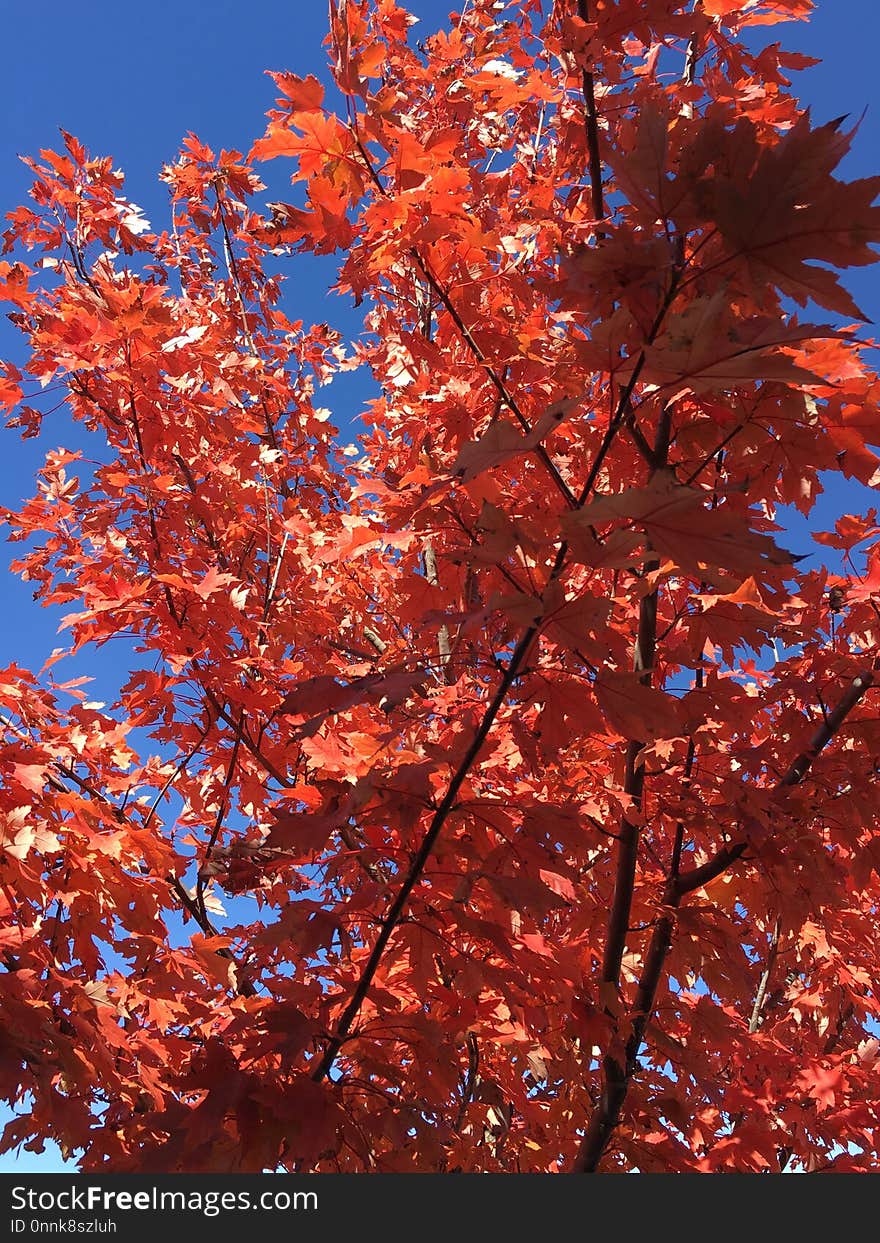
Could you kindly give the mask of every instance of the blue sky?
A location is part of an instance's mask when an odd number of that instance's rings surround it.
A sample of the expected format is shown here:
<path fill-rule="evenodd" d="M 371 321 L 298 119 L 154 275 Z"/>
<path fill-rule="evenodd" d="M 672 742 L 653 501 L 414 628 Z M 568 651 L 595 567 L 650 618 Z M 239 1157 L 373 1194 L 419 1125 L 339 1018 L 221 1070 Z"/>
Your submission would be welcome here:
<path fill-rule="evenodd" d="M 162 164 L 175 156 L 183 135 L 192 130 L 211 146 L 246 150 L 263 129 L 263 113 L 272 105 L 274 89 L 264 69 L 316 73 L 327 81 L 322 41 L 326 28 L 326 0 L 266 0 L 250 6 L 235 0 L 157 0 L 146 6 L 130 6 L 104 0 L 44 0 L 39 4 L 16 4 L 5 20 L 6 50 L 0 84 L 0 215 L 24 200 L 30 179 L 16 156 L 59 144 L 59 126 L 75 134 L 95 154 L 109 154 L 126 173 L 128 197 L 139 203 L 156 229 L 167 222 L 167 196 L 156 176 Z M 798 93 L 820 123 L 848 112 L 854 120 L 868 109 L 844 172 L 851 178 L 880 172 L 880 84 L 875 54 L 880 38 L 879 0 L 820 0 L 811 24 L 768 27 L 761 37 L 824 59 L 822 65 L 794 76 Z M 3 606 L 0 610 L 0 666 L 14 661 L 37 669 L 58 641 L 57 618 L 34 606 L 29 588 L 7 577 L 6 568 L 15 548 L 0 548 Z M 76 442 L 61 410 L 49 420 L 40 440 L 19 443 L 16 433 L 0 431 L 0 504 L 14 506 L 32 491 L 33 475 L 47 448 Z M 294 317 L 356 331 L 357 321 L 347 301 L 325 293 L 333 274 L 333 259 L 298 263 L 292 270 L 295 280 Z M 345 428 L 369 392 L 365 377 L 358 377 L 327 391 L 335 422 Z M 875 268 L 852 272 L 847 282 L 864 313 L 880 323 L 880 279 Z M 813 525 L 828 528 L 838 514 L 861 504 L 854 492 L 838 487 L 824 497 Z M 442 25 L 452 4 L 444 0 L 409 0 L 409 7 L 421 20 L 416 36 Z M 0 1157 L 0 1170 L 49 1171 L 64 1168 L 58 1153 Z M 17 335 L 0 312 L 0 358 L 22 358 Z M 279 161 L 261 170 L 274 198 L 284 197 L 284 170 Z M 100 678 L 111 683 L 120 672 L 119 657 L 108 653 L 100 660 Z M 808 524 L 793 525 L 800 546 L 793 551 L 809 551 Z"/>

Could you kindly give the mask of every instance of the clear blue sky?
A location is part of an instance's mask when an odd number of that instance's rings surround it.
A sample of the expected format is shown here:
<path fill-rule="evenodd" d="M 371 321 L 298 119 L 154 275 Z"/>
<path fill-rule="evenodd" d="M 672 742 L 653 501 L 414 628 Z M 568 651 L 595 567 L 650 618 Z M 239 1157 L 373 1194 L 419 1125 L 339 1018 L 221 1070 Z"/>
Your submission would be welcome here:
<path fill-rule="evenodd" d="M 30 180 L 16 157 L 58 144 L 58 127 L 71 131 L 95 154 L 109 154 L 126 173 L 128 197 L 140 204 L 155 228 L 165 227 L 168 197 L 156 176 L 162 164 L 175 157 L 182 137 L 191 129 L 211 146 L 246 150 L 263 129 L 263 113 L 272 105 L 274 89 L 264 69 L 316 73 L 327 81 L 325 62 L 326 0 L 266 0 L 250 5 L 237 0 L 157 0 L 145 5 L 124 5 L 115 0 L 44 0 L 39 4 L 15 3 L 5 20 L 5 50 L 0 95 L 0 215 L 24 199 Z M 798 93 L 820 121 L 868 110 L 844 172 L 851 177 L 880 173 L 880 80 L 876 53 L 880 40 L 880 0 L 820 0 L 811 24 L 769 27 L 761 37 L 824 59 L 822 65 L 794 76 Z M 0 667 L 12 661 L 37 669 L 58 640 L 57 617 L 35 607 L 29 589 L 6 575 L 11 548 L 0 549 Z M 0 504 L 14 506 L 32 491 L 32 477 L 47 448 L 78 443 L 61 411 L 52 417 L 39 440 L 20 443 L 14 433 L 0 431 Z M 347 302 L 324 293 L 332 278 L 332 260 L 323 265 L 309 261 L 297 266 L 294 317 L 316 322 L 327 320 L 344 330 L 357 327 Z M 872 319 L 880 323 L 880 275 L 876 268 L 853 272 L 847 280 L 857 302 Z M 328 392 L 337 425 L 346 425 L 367 392 L 364 378 Z M 449 0 L 409 0 L 408 8 L 422 20 L 414 35 L 438 28 L 455 5 Z M 0 1157 L 0 1171 L 63 1169 L 59 1154 Z M 860 501 L 840 489 L 826 496 L 817 521 L 824 527 Z M 0 357 L 22 357 L 16 334 L 0 312 Z M 273 179 L 269 198 L 283 197 L 284 171 L 279 160 L 260 172 Z M 108 652 L 98 670 L 111 683 L 121 670 Z M 807 551 L 806 528 L 799 524 L 795 532 Z"/>

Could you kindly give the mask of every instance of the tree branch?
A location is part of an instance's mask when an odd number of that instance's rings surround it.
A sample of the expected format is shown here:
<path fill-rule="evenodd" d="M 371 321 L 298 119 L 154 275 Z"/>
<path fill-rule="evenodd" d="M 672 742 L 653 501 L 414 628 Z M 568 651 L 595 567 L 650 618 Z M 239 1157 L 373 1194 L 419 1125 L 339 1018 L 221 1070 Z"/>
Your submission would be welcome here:
<path fill-rule="evenodd" d="M 585 107 L 585 129 L 588 155 L 593 217 L 597 223 L 605 219 L 605 210 L 602 179 L 602 169 L 598 131 L 598 117 L 595 99 L 595 86 L 592 72 L 584 68 L 582 72 L 582 85 Z M 585 24 L 590 22 L 589 0 L 578 0 L 578 15 Z"/>
<path fill-rule="evenodd" d="M 348 1035 L 366 997 L 387 945 L 413 890 L 418 882 L 462 786 L 489 733 L 538 631 L 538 626 L 533 626 L 524 632 L 470 745 L 460 761 L 396 896 L 382 921 L 377 938 L 354 992 L 337 1025 L 336 1031 L 329 1041 L 319 1062 L 311 1076 L 315 1082 L 321 1082 L 331 1069 L 342 1046 Z"/>
<path fill-rule="evenodd" d="M 747 841 L 743 839 L 723 848 L 708 862 L 679 876 L 671 875 L 665 888 L 661 904 L 665 912 L 657 922 L 645 960 L 635 999 L 631 1034 L 627 1041 L 623 1067 L 613 1061 L 611 1076 L 607 1079 L 599 1105 L 594 1111 L 580 1148 L 573 1170 L 578 1173 L 594 1173 L 617 1125 L 630 1083 L 638 1068 L 638 1058 L 647 1025 L 652 1014 L 667 955 L 671 947 L 676 911 L 686 896 L 719 876 L 746 853 Z M 817 757 L 831 741 L 848 716 L 874 684 L 880 665 L 879 658 L 871 668 L 858 675 L 838 704 L 816 732 L 808 745 L 796 758 L 773 788 L 778 793 L 801 782 Z"/>
<path fill-rule="evenodd" d="M 795 786 L 803 780 L 817 757 L 833 739 L 848 716 L 874 684 L 880 667 L 880 658 L 872 666 L 855 677 L 835 708 L 827 714 L 806 748 L 801 751 L 774 787 L 774 793 Z M 704 886 L 724 872 L 744 854 L 748 846 L 748 838 L 743 838 L 723 847 L 707 862 L 682 874 L 678 882 L 682 896 Z"/>
<path fill-rule="evenodd" d="M 617 988 L 630 918 L 636 871 L 639 836 L 638 822 L 624 816 L 620 827 L 617 871 L 603 965 L 602 982 Z M 633 658 L 633 667 L 643 685 L 650 685 L 655 661 L 659 589 L 655 587 L 640 602 L 637 638 Z M 624 791 L 638 811 L 641 807 L 644 791 L 645 769 L 638 759 L 645 740 L 631 739 L 627 745 Z M 662 409 L 652 455 L 653 466 L 651 478 L 667 464 L 670 439 L 671 411 L 667 404 Z M 659 569 L 659 560 L 654 558 L 645 565 L 646 575 Z"/>

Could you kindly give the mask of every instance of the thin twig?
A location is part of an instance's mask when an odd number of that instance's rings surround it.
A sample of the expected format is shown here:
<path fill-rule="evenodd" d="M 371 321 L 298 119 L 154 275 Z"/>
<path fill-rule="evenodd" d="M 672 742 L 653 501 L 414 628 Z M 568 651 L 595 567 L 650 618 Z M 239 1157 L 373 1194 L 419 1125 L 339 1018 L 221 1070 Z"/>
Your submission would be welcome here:
<path fill-rule="evenodd" d="M 762 1011 L 770 979 L 777 959 L 780 928 L 780 921 L 778 916 L 775 921 L 773 931 L 771 936 L 767 961 L 760 979 L 749 1021 L 748 1030 L 751 1035 L 757 1032 L 760 1026 L 762 1018 Z"/>
<path fill-rule="evenodd" d="M 196 885 L 196 901 L 206 920 L 207 918 L 204 895 L 204 876 L 222 827 L 229 804 L 229 795 L 235 773 L 241 741 L 241 734 L 237 733 L 234 739 L 230 760 L 214 824 L 206 845 L 202 863 L 198 870 Z M 241 723 L 243 729 L 244 713 L 241 713 Z"/>

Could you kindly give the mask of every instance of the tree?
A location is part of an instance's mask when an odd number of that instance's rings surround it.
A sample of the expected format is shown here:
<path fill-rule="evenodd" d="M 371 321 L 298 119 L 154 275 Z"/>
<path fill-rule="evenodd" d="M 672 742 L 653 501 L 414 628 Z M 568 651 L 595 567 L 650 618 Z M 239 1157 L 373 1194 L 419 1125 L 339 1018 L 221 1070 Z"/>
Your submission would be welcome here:
<path fill-rule="evenodd" d="M 779 519 L 791 505 L 807 516 L 828 479 L 874 484 L 878 384 L 857 333 L 862 317 L 835 270 L 874 261 L 880 178 L 847 183 L 834 174 L 854 135 L 843 120 L 814 122 L 787 89 L 805 58 L 745 41 L 748 29 L 808 15 L 811 0 L 575 0 L 465 3 L 445 29 L 416 44 L 396 0 L 331 3 L 330 44 L 341 114 L 327 108 L 318 79 L 274 74 L 279 100 L 251 154 L 210 150 L 192 135 L 162 175 L 170 193 L 170 228 L 150 232 L 109 158 L 91 158 L 74 137 L 32 163 L 34 204 L 10 215 L 0 279 L 29 350 L 27 369 L 1 372 L 10 424 L 33 436 L 44 417 L 26 391 L 52 383 L 93 439 L 94 459 L 61 449 L 47 455 L 36 496 L 6 520 L 25 546 L 15 566 L 44 604 L 70 603 L 66 622 L 79 663 L 111 639 L 131 650 L 130 675 L 111 706 L 89 701 L 81 678 L 5 669 L 0 760 L 3 1096 L 32 1093 L 33 1113 L 8 1125 L 4 1146 L 53 1138 L 91 1170 L 749 1170 L 877 1168 L 880 855 L 877 784 L 880 563 L 876 510 L 853 513 L 817 537 L 829 564 L 786 550 Z M 339 255 L 337 290 L 365 307 L 364 334 L 351 346 L 326 326 L 295 321 L 296 291 L 280 296 L 298 252 Z M 379 390 L 351 447 L 316 401 L 321 384 L 354 366 L 369 367 Z M 296 201 L 263 205 L 259 164 L 289 160 Z"/>

